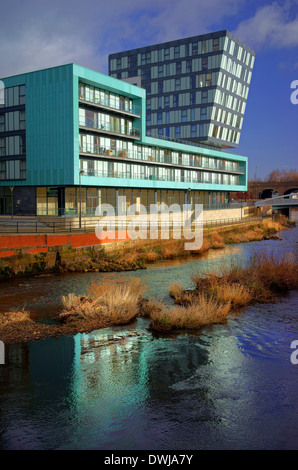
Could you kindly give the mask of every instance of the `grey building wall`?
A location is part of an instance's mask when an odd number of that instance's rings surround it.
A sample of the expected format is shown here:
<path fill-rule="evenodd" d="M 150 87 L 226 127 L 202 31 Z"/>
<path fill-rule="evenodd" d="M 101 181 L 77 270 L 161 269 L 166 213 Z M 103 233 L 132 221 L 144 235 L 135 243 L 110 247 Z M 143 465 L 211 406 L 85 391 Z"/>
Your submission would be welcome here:
<path fill-rule="evenodd" d="M 147 131 L 152 134 L 169 139 L 180 139 L 222 147 L 234 147 L 238 146 L 251 76 L 254 63 L 254 51 L 227 30 L 207 34 L 112 54 L 109 57 L 109 74 L 117 78 L 130 81 L 137 77 L 141 77 L 141 85 L 147 91 Z"/>

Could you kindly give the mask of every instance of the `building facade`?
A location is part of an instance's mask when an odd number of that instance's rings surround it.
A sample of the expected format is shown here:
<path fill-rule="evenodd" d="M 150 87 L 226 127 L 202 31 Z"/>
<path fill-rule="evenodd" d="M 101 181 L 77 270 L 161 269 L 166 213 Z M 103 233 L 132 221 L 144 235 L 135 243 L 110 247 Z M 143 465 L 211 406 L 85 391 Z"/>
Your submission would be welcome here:
<path fill-rule="evenodd" d="M 254 51 L 227 30 L 173 41 L 109 55 L 109 75 L 142 86 L 147 91 L 147 109 L 146 122 L 148 135 L 163 136 L 169 139 L 179 139 L 201 143 L 216 147 L 229 148 L 238 146 L 255 56 Z"/>
<path fill-rule="evenodd" d="M 4 99 L 0 107 L 0 213 L 26 215 L 76 215 L 81 207 L 82 214 L 94 215 L 96 206 L 100 203 L 110 203 L 118 210 L 118 196 L 126 196 L 127 205 L 140 203 L 147 207 L 151 204 L 165 204 L 202 203 L 207 205 L 228 203 L 230 191 L 247 191 L 247 158 L 210 148 L 153 138 L 146 135 L 146 93 L 144 89 L 74 64 L 65 65 L 1 79 L 4 86 Z"/>

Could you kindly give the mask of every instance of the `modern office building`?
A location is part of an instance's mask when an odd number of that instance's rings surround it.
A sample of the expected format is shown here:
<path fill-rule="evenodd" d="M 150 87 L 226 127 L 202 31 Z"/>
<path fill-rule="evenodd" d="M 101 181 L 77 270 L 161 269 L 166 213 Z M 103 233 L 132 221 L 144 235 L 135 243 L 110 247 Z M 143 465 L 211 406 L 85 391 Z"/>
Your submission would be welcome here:
<path fill-rule="evenodd" d="M 208 205 L 228 202 L 230 191 L 245 191 L 247 187 L 247 158 L 218 150 L 153 138 L 146 136 L 146 93 L 144 89 L 103 74 L 73 64 L 69 64 L 1 79 L 5 94 L 0 109 L 0 214 L 7 214 L 40 215 L 72 215 L 78 213 L 80 206 L 83 214 L 93 214 L 98 203 L 110 203 L 118 210 L 118 196 L 126 195 L 127 204 L 140 203 L 147 207 L 154 203 L 166 204 L 201 203 Z"/>
<path fill-rule="evenodd" d="M 216 32 L 149 46 L 123 52 L 116 53 L 109 55 L 109 74 L 113 77 L 134 83 L 146 89 L 147 95 L 147 108 L 146 123 L 148 135 L 157 136 L 164 136 L 169 139 L 179 139 L 225 148 L 238 147 L 255 55 L 254 51 L 226 30 Z"/>

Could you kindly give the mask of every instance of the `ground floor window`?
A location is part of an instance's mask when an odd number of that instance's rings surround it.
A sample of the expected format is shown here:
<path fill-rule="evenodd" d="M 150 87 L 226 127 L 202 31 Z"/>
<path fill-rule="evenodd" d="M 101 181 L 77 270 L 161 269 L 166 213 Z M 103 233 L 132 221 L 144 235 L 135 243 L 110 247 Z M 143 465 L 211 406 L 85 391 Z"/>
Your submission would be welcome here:
<path fill-rule="evenodd" d="M 169 206 L 176 204 L 182 207 L 183 204 L 189 204 L 193 209 L 195 204 L 202 204 L 206 208 L 212 206 L 223 205 L 229 203 L 229 193 L 221 191 L 209 191 L 162 189 L 120 188 L 100 187 L 76 187 L 40 187 L 36 188 L 36 214 L 42 216 L 77 216 L 81 213 L 84 216 L 94 216 L 96 209 L 99 204 L 110 204 L 115 208 L 115 212 L 125 212 L 128 207 L 133 204 L 139 205 L 142 204 L 149 212 L 151 204 L 165 205 Z M 2 187 L 0 190 L 0 214 L 10 214 L 12 201 L 10 187 Z M 119 197 L 125 196 L 125 200 Z"/>

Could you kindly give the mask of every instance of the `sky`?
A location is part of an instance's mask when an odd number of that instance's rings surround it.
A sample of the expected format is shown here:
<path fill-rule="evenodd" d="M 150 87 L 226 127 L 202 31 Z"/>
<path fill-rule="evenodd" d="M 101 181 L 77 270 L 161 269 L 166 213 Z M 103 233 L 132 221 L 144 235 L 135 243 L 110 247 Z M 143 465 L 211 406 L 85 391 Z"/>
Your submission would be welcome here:
<path fill-rule="evenodd" d="M 247 156 L 249 163 L 248 178 L 265 178 L 273 169 L 288 170 L 298 168 L 298 104 L 292 103 L 291 96 L 295 89 L 291 88 L 292 82 L 298 80 L 298 0 L 207 0 L 87 0 L 81 1 L 72 0 L 0 0 L 0 78 L 73 62 L 108 75 L 108 54 L 158 43 L 225 29 L 230 31 L 256 51 L 256 57 L 239 146 L 235 153 Z"/>

